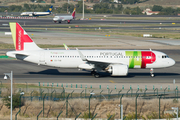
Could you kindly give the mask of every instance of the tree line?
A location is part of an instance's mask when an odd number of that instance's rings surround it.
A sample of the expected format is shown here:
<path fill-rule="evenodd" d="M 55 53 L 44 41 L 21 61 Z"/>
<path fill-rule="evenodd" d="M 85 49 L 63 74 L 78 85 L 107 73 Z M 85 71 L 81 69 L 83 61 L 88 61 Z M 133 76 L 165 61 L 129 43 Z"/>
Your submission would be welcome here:
<path fill-rule="evenodd" d="M 113 4 L 105 3 L 98 3 L 93 5 L 93 10 L 89 9 L 87 9 L 87 5 L 85 5 L 84 9 L 86 14 L 87 13 L 98 13 L 96 14 L 106 13 L 113 14 L 111 13 L 118 14 L 122 14 L 120 13 L 129 14 L 141 14 L 142 10 L 138 7 L 134 8 L 123 8 L 123 6 L 122 4 L 118 4 L 112 3 Z M 12 5 L 8 7 L 2 7 L 0 8 L 0 12 L 6 12 L 4 11 L 11 12 L 20 12 L 37 11 L 35 12 L 42 11 L 47 11 L 48 9 L 51 5 L 44 5 L 24 4 L 23 6 L 13 5 Z M 71 14 L 76 6 L 76 12 L 78 13 L 82 13 L 83 5 L 82 6 L 82 1 L 80 1 L 75 5 L 66 3 L 61 6 L 63 7 L 54 7 L 52 12 L 57 13 L 67 13 L 67 8 L 68 10 Z"/>
<path fill-rule="evenodd" d="M 100 2 L 102 3 L 97 3 L 92 6 L 93 10 L 89 9 L 87 9 L 87 6 L 84 7 L 85 13 L 94 13 L 101 14 L 105 13 L 110 14 L 122 14 L 137 15 L 141 15 L 143 10 L 138 7 L 132 8 L 128 7 L 124 8 L 122 4 L 111 3 L 111 4 L 104 2 Z M 36 4 L 38 5 L 32 4 L 24 4 L 23 6 L 13 5 L 6 7 L 0 7 L 0 12 L 14 12 L 37 11 L 47 11 L 48 9 L 51 5 L 42 5 Z M 82 13 L 82 7 L 83 9 L 82 1 L 80 1 L 75 5 L 66 3 L 61 6 L 63 7 L 54 7 L 52 12 L 55 13 L 67 13 L 67 8 L 68 10 L 71 14 L 76 6 L 76 12 L 78 13 Z M 180 8 L 174 9 L 176 8 L 168 7 L 163 7 L 158 5 L 154 5 L 152 8 L 152 11 L 160 11 L 159 15 L 177 15 L 179 12 L 180 14 Z M 135 1 L 137 0 L 133 0 Z"/>
<path fill-rule="evenodd" d="M 158 5 L 154 5 L 152 8 L 152 11 L 157 11 L 161 12 L 157 15 L 178 15 L 176 14 L 180 13 L 180 8 L 175 8 L 177 9 L 170 7 L 163 7 Z"/>

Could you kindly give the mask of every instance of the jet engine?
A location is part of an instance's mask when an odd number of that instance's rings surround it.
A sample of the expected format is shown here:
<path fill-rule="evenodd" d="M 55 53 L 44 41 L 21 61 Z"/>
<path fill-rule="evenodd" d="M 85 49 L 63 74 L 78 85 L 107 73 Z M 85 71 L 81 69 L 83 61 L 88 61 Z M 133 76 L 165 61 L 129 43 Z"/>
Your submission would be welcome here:
<path fill-rule="evenodd" d="M 107 71 L 110 73 L 111 73 L 112 76 L 127 76 L 128 72 L 128 66 L 127 65 L 113 64 L 115 65 L 111 65 L 109 66 Z"/>
<path fill-rule="evenodd" d="M 29 16 L 34 16 L 34 13 L 30 13 L 32 14 L 29 14 Z"/>

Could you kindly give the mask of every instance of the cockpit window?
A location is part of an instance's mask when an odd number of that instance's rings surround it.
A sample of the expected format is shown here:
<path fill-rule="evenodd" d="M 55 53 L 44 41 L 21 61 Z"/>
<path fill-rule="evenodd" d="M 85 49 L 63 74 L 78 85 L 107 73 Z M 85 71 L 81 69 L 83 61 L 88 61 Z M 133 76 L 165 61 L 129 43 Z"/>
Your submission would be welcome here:
<path fill-rule="evenodd" d="M 166 55 L 163 55 L 162 58 L 170 58 Z"/>

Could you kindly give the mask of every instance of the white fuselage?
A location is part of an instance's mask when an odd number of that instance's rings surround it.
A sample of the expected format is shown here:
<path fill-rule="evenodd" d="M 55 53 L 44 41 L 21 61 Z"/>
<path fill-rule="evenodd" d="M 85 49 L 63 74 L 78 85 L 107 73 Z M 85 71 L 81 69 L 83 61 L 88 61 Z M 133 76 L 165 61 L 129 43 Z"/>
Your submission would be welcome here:
<path fill-rule="evenodd" d="M 20 14 L 23 16 L 41 16 L 50 15 L 52 13 L 50 12 L 24 12 Z"/>
<path fill-rule="evenodd" d="M 77 50 L 45 50 L 41 49 L 43 50 L 38 50 L 32 51 L 34 50 L 28 51 L 13 51 L 7 52 L 7 56 L 19 59 L 26 61 L 43 65 L 51 66 L 55 67 L 70 68 L 81 68 L 81 66 L 82 66 L 88 69 L 92 69 L 94 67 L 92 64 L 88 64 L 88 62 L 82 60 L 82 59 Z M 134 61 L 139 62 L 141 63 L 142 59 L 140 59 L 144 56 L 127 56 L 125 52 L 131 50 L 81 50 L 82 54 L 86 57 L 85 58 L 91 61 L 100 62 L 111 64 L 122 64 L 130 66 L 130 58 L 134 57 Z M 146 64 L 146 68 L 160 68 L 169 67 L 175 64 L 175 61 L 172 59 L 168 57 L 164 58 L 161 57 L 167 55 L 163 53 L 158 51 L 152 51 L 155 55 L 156 56 L 156 60 L 152 63 L 150 64 Z M 134 68 L 141 68 L 141 64 L 138 64 L 133 67 Z M 148 60 L 151 57 L 147 56 L 146 56 Z"/>
<path fill-rule="evenodd" d="M 70 22 L 73 18 L 73 16 L 55 16 L 53 19 L 53 21 L 58 22 L 70 20 Z"/>

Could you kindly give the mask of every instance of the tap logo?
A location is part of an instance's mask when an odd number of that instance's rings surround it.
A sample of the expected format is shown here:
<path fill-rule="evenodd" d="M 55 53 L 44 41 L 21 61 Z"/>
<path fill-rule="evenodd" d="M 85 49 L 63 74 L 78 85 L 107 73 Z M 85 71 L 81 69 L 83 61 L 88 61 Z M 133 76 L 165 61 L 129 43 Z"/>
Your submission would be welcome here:
<path fill-rule="evenodd" d="M 21 31 L 20 29 L 18 36 L 17 46 L 17 50 L 21 50 Z"/>
<path fill-rule="evenodd" d="M 25 43 L 32 43 L 33 41 L 32 40 L 22 28 L 17 22 L 16 24 L 16 38 L 15 42 L 16 40 L 15 44 L 16 43 L 15 47 L 16 45 L 16 50 L 19 51 L 20 51 L 24 50 L 25 46 L 26 48 Z"/>

